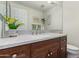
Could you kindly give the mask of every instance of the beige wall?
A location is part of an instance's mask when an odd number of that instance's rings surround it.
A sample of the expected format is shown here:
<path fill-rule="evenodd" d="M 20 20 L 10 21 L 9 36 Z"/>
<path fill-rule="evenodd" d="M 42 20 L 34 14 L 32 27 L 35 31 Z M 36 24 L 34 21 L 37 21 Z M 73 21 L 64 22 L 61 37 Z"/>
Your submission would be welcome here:
<path fill-rule="evenodd" d="M 67 2 L 67 1 L 63 3 L 63 27 L 64 33 L 67 33 L 68 39 L 68 43 L 70 43 L 79 47 L 79 2 L 75 1 L 77 2 L 73 1 L 75 2 L 70 1 L 72 2 Z"/>

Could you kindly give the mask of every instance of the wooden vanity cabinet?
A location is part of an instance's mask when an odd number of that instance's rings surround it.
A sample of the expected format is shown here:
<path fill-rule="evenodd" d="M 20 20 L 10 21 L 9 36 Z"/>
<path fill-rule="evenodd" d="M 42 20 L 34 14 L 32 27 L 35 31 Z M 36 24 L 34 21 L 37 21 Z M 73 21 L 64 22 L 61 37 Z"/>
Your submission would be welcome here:
<path fill-rule="evenodd" d="M 34 58 L 45 58 L 58 57 L 58 51 L 59 47 L 58 40 L 59 42 L 58 38 L 54 39 L 50 40 L 52 39 L 48 40 L 35 43 L 32 44 L 31 49 L 31 57 Z"/>
<path fill-rule="evenodd" d="M 35 43 L 34 42 L 31 46 L 31 57 L 34 58 L 66 58 L 67 56 L 67 37 L 65 36 L 61 37 L 52 39 L 39 42 Z"/>
<path fill-rule="evenodd" d="M 28 57 L 29 59 L 30 55 L 30 45 L 23 45 L 21 46 L 20 46 L 9 48 L 1 50 L 0 51 L 0 58 L 24 58 Z"/>
<path fill-rule="evenodd" d="M 67 57 L 67 38 L 68 37 L 64 36 L 62 37 L 61 37 L 59 42 L 60 44 L 60 48 L 59 53 L 61 54 L 59 54 L 61 58 L 63 58 Z"/>
<path fill-rule="evenodd" d="M 11 57 L 18 58 L 63 58 L 67 57 L 67 37 L 65 36 L 61 37 L 60 37 L 47 40 L 36 42 L 29 44 L 27 44 L 23 45 L 10 48 L 8 48 L 0 50 L 0 58 L 13 58 Z"/>

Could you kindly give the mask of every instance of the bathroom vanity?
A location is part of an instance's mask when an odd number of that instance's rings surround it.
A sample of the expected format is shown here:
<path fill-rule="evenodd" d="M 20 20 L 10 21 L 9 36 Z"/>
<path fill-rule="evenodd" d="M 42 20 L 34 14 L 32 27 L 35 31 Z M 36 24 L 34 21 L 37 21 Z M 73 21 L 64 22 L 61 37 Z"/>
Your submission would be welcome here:
<path fill-rule="evenodd" d="M 0 59 L 1 57 L 6 58 L 4 57 L 9 58 L 13 58 L 11 57 L 20 58 L 63 58 L 67 57 L 67 36 L 62 34 L 52 34 L 48 33 L 50 34 L 35 35 L 27 35 L 21 36 L 14 38 L 9 38 L 3 39 L 1 40 L 0 38 Z"/>

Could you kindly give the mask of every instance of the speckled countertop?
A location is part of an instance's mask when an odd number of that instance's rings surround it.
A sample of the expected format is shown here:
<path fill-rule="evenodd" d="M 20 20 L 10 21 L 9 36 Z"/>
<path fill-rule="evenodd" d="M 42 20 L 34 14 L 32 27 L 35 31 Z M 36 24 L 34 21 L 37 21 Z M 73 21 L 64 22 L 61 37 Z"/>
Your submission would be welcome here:
<path fill-rule="evenodd" d="M 44 34 L 31 35 L 20 35 L 16 37 L 8 38 L 0 38 L 0 49 L 3 49 L 17 46 L 25 44 L 28 44 L 41 41 L 48 40 L 52 38 L 53 40 L 53 38 L 65 36 L 67 34 L 63 34 L 53 33 L 42 33 Z"/>

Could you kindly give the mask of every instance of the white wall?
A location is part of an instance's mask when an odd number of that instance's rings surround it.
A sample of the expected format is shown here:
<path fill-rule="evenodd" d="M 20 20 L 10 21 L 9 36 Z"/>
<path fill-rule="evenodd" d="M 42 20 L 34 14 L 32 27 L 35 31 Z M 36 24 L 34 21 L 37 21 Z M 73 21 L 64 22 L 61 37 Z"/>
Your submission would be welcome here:
<path fill-rule="evenodd" d="M 52 30 L 62 30 L 62 5 L 56 5 L 50 9 L 44 13 L 47 13 L 45 14 L 46 16 L 47 18 L 48 16 L 49 23 L 48 27 L 46 27 Z"/>
<path fill-rule="evenodd" d="M 41 19 L 42 17 L 42 11 L 40 11 L 36 9 L 31 8 L 27 6 L 24 6 L 24 5 L 13 2 L 10 2 L 11 6 L 11 16 L 16 18 L 19 19 L 21 19 L 19 20 L 25 23 L 24 29 L 25 28 L 27 30 L 31 30 L 32 26 L 31 28 L 31 22 L 32 24 L 33 17 L 37 17 Z M 22 27 L 23 27 L 23 26 L 22 25 Z"/>
<path fill-rule="evenodd" d="M 6 14 L 6 6 L 5 2 L 0 1 L 0 15 L 1 13 L 4 17 Z M 2 22 L 0 17 L 0 36 L 1 38 L 2 26 Z"/>
<path fill-rule="evenodd" d="M 79 47 L 79 2 L 78 1 L 74 2 L 76 1 L 72 2 L 71 2 L 67 1 L 69 2 L 64 2 L 63 5 L 63 27 L 64 33 L 67 33 L 68 41 L 68 43 L 70 43 Z"/>

